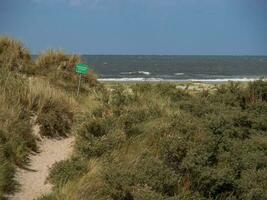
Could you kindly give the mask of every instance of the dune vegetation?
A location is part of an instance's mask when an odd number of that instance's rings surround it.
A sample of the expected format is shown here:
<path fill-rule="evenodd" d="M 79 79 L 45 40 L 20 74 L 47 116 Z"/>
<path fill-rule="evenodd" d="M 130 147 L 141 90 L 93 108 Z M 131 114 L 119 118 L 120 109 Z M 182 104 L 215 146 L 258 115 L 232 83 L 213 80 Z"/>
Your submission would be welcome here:
<path fill-rule="evenodd" d="M 75 113 L 79 112 L 76 101 L 72 95 L 72 90 L 67 91 L 57 86 L 57 84 L 51 81 L 50 74 L 37 74 L 38 68 L 37 61 L 33 61 L 28 50 L 24 48 L 22 43 L 11 38 L 3 37 L 0 40 L 0 199 L 4 199 L 9 195 L 15 193 L 19 188 L 19 184 L 15 180 L 16 167 L 25 168 L 29 165 L 30 160 L 28 158 L 32 152 L 38 152 L 37 137 L 33 134 L 32 127 L 37 122 L 40 127 L 40 134 L 47 137 L 64 137 L 71 133 L 72 126 L 75 119 Z M 41 55 L 39 59 L 49 62 L 49 58 L 44 55 Z M 56 66 L 51 64 L 51 71 L 57 72 Z M 50 56 L 54 58 L 58 56 L 58 52 L 53 52 Z M 55 60 L 60 63 L 60 59 Z"/>
<path fill-rule="evenodd" d="M 49 179 L 55 186 L 54 193 L 42 199 L 96 200 L 100 199 L 129 200 L 164 199 L 168 200 L 181 199 L 233 199 L 262 200 L 267 198 L 267 98 L 267 84 L 261 80 L 244 86 L 237 83 L 219 86 L 215 92 L 210 93 L 206 91 L 191 94 L 181 90 L 177 90 L 174 84 L 139 84 L 126 86 L 115 85 L 107 91 L 96 93 L 96 99 L 100 102 L 97 106 L 84 115 L 83 122 L 77 130 L 76 151 L 72 159 L 56 164 L 52 170 Z"/>
<path fill-rule="evenodd" d="M 73 67 L 81 58 L 56 51 L 49 51 L 39 56 L 35 61 L 30 60 L 31 68 L 20 71 L 13 71 L 11 66 L 4 67 L 6 63 L 0 60 L 0 121 L 0 199 L 18 189 L 14 176 L 16 167 L 25 167 L 29 162 L 27 155 L 33 151 L 38 151 L 35 137 L 31 132 L 32 119 L 41 126 L 42 135 L 50 137 L 65 136 L 71 132 L 76 136 L 75 150 L 71 159 L 57 163 L 52 167 L 48 179 L 54 186 L 52 193 L 39 198 L 39 200 L 159 200 L 242 200 L 262 200 L 267 198 L 267 82 L 257 81 L 246 84 L 230 83 L 216 86 L 214 90 L 188 91 L 169 83 L 155 84 L 146 83 L 138 84 L 115 84 L 103 85 L 97 82 L 93 77 L 89 77 L 79 98 L 75 97 L 75 87 L 76 80 Z M 0 41 L 0 58 L 5 49 Z"/>

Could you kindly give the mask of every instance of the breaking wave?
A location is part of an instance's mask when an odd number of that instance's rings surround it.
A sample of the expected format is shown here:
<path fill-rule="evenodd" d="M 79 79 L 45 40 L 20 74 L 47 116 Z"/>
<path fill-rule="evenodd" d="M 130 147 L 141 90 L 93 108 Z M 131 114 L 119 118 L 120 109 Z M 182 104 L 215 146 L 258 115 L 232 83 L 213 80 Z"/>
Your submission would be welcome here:
<path fill-rule="evenodd" d="M 255 78 L 230 78 L 212 79 L 171 79 L 153 78 L 144 78 L 136 77 L 134 78 L 102 78 L 98 79 L 99 81 L 106 82 L 194 82 L 213 83 L 219 83 L 232 81 L 235 82 L 249 82 L 257 80 L 262 80 L 267 81 L 267 79 Z"/>
<path fill-rule="evenodd" d="M 134 71 L 132 72 L 122 72 L 119 74 L 126 75 L 133 75 L 138 74 L 149 75 L 152 73 L 145 71 Z"/>

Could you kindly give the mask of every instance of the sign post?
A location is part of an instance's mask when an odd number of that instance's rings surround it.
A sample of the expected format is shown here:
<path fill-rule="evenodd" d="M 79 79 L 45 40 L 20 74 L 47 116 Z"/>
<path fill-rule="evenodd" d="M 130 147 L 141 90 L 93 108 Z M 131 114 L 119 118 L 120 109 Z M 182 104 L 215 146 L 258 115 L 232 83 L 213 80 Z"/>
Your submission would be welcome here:
<path fill-rule="evenodd" d="M 81 79 L 82 75 L 80 73 L 79 77 L 79 81 L 77 91 L 77 96 L 79 96 L 80 89 L 81 83 Z"/>
<path fill-rule="evenodd" d="M 89 71 L 89 67 L 85 64 L 77 64 L 76 67 L 76 73 L 80 74 L 79 75 L 79 81 L 77 91 L 77 96 L 79 96 L 80 89 L 81 85 L 81 81 L 82 75 L 87 75 Z"/>

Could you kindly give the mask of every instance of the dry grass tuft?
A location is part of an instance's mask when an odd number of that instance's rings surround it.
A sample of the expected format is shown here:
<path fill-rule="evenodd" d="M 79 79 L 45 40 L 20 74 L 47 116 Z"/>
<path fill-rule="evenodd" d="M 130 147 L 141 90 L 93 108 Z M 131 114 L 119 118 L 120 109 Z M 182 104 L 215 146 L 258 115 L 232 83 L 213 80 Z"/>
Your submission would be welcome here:
<path fill-rule="evenodd" d="M 6 68 L 12 71 L 20 71 L 24 70 L 22 69 L 31 65 L 31 59 L 30 52 L 25 48 L 21 42 L 8 37 L 0 37 L 0 67 L 2 68 Z"/>
<path fill-rule="evenodd" d="M 65 51 L 55 50 L 48 50 L 40 55 L 35 62 L 37 67 L 40 72 L 40 73 L 44 74 L 48 73 L 52 71 L 55 72 L 56 70 L 60 70 L 67 74 L 68 73 L 73 73 L 73 72 L 75 65 L 81 62 L 81 58 L 77 55 L 68 55 L 63 52 Z"/>
<path fill-rule="evenodd" d="M 75 71 L 75 67 L 78 63 L 82 63 L 82 60 L 80 56 L 76 55 L 68 55 L 63 52 L 64 51 L 56 50 L 49 50 L 39 55 L 35 62 L 36 69 L 35 70 L 35 74 L 47 77 L 50 81 L 50 82 L 59 87 L 67 89 L 69 91 L 75 91 L 77 86 L 78 79 L 78 75 Z M 86 90 L 89 88 L 87 87 L 95 86 L 98 84 L 97 80 L 91 75 L 86 75 L 88 76 L 83 76 L 83 82 L 86 84 L 83 84 L 82 91 Z"/>

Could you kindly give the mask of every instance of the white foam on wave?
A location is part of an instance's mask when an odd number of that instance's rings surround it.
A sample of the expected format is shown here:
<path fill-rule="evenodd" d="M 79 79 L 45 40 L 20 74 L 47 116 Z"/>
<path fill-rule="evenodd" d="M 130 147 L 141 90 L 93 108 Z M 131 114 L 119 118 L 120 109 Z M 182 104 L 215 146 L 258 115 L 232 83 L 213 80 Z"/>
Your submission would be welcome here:
<path fill-rule="evenodd" d="M 150 72 L 142 71 L 138 71 L 138 73 L 148 75 L 150 75 Z"/>
<path fill-rule="evenodd" d="M 150 72 L 144 71 L 135 71 L 131 72 L 122 72 L 119 74 L 129 74 L 127 75 L 135 74 L 139 74 L 150 75 Z"/>
<path fill-rule="evenodd" d="M 255 78 L 220 78 L 218 79 L 191 79 L 188 81 L 193 82 L 230 82 L 228 81 L 237 82 L 250 82 L 254 81 L 259 80 L 267 81 L 267 79 Z"/>
<path fill-rule="evenodd" d="M 138 82 L 151 81 L 149 82 L 156 81 L 163 81 L 163 79 L 151 78 L 101 78 L 103 79 L 98 79 L 98 81 L 107 82 Z"/>
<path fill-rule="evenodd" d="M 173 75 L 180 76 L 184 75 L 184 73 L 176 73 Z"/>
<path fill-rule="evenodd" d="M 104 82 L 200 82 L 209 83 L 213 83 L 230 82 L 228 81 L 237 82 L 250 82 L 254 81 L 259 80 L 267 81 L 267 79 L 255 78 L 230 78 L 212 79 L 170 79 L 152 78 L 141 78 L 135 77 L 137 78 L 102 78 L 98 79 L 99 81 Z"/>

